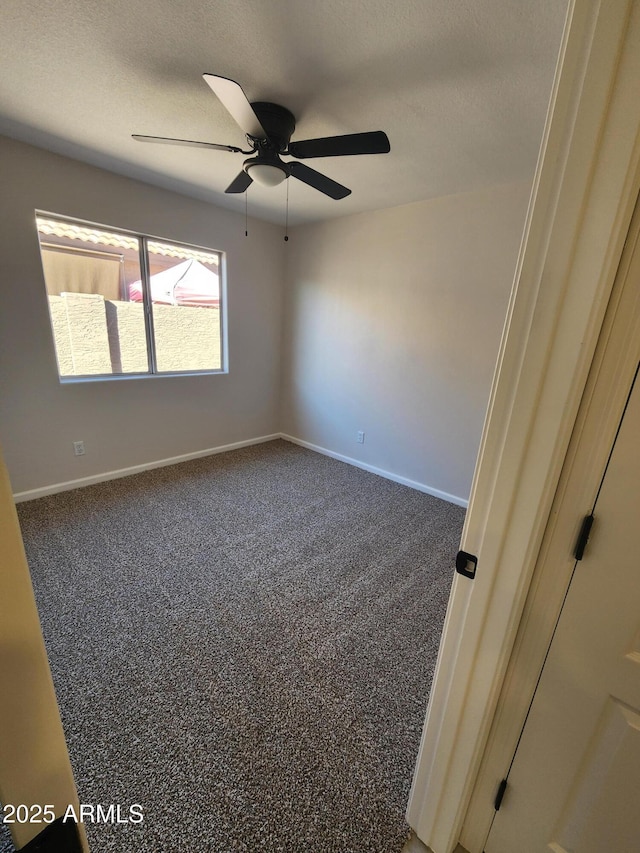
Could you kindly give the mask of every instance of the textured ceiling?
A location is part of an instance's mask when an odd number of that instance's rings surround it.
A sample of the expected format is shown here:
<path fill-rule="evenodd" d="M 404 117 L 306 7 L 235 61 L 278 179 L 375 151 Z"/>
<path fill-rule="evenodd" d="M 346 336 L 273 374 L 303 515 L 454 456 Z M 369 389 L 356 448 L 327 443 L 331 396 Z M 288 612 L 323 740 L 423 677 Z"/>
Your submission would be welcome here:
<path fill-rule="evenodd" d="M 243 134 L 202 79 L 203 71 L 237 79 L 251 101 L 268 100 L 287 106 L 297 119 L 293 140 L 381 129 L 389 134 L 391 154 L 313 160 L 308 164 L 354 190 L 350 197 L 336 202 L 293 179 L 271 189 L 251 185 L 248 198 L 250 214 L 282 223 L 288 184 L 291 223 L 312 221 L 466 191 L 533 176 L 566 10 L 566 0 L 271 0 L 107 0 L 4 0 L 1 13 L 2 73 L 0 80 L 0 132 L 105 168 L 201 198 L 234 210 L 244 211 L 245 197 L 224 195 L 224 189 L 241 169 L 243 155 L 173 146 L 139 144 L 130 138 L 132 133 L 184 138 L 244 146 Z"/>

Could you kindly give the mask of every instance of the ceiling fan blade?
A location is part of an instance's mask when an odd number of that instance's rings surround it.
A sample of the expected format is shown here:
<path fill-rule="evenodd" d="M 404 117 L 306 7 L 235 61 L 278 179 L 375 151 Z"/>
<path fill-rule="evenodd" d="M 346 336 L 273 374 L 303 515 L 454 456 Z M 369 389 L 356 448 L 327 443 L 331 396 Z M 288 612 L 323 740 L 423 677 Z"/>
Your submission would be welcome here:
<path fill-rule="evenodd" d="M 242 88 L 237 82 L 221 76 L 204 73 L 203 78 L 238 124 L 245 134 L 258 139 L 264 139 L 268 136 L 255 113 Z"/>
<path fill-rule="evenodd" d="M 225 193 L 244 193 L 246 190 L 253 181 L 247 172 L 241 171 L 227 188 L 226 187 Z"/>
<path fill-rule="evenodd" d="M 241 153 L 248 153 L 237 147 L 233 146 L 206 142 L 160 137 L 135 134 L 131 137 L 137 141 L 144 142 L 158 143 L 180 145 L 194 147 L 202 147 L 210 149 Z"/>
<path fill-rule="evenodd" d="M 296 178 L 332 198 L 338 200 L 343 198 L 351 194 L 351 190 L 336 182 L 326 176 L 307 166 L 301 163 L 295 162 L 286 164 L 288 172 Z"/>
<path fill-rule="evenodd" d="M 387 135 L 381 131 L 374 131 L 298 141 L 290 143 L 288 147 L 288 153 L 297 158 L 303 159 L 321 157 L 389 153 L 390 145 Z"/>

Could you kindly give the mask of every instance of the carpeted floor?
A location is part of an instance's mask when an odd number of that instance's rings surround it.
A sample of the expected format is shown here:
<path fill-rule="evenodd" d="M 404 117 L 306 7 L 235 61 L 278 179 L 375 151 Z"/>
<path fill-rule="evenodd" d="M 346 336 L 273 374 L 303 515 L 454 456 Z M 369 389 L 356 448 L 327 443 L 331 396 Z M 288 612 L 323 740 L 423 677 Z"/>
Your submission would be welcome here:
<path fill-rule="evenodd" d="M 408 835 L 404 815 L 464 514 L 460 508 L 281 440 L 20 504 L 19 515 L 81 802 L 143 806 L 144 823 L 86 825 L 93 853 L 229 853 L 399 853 Z"/>

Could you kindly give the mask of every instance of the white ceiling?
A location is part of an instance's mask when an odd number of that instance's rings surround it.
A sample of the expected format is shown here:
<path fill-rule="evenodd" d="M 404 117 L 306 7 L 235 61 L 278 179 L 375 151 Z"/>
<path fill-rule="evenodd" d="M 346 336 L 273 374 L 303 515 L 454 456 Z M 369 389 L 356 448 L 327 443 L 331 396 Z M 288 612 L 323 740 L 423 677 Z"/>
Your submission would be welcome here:
<path fill-rule="evenodd" d="M 291 224 L 397 205 L 532 177 L 565 16 L 565 0 L 239 0 L 3 0 L 1 18 L 0 133 L 244 213 L 245 196 L 224 195 L 224 190 L 242 167 L 243 155 L 174 146 L 141 144 L 131 139 L 132 133 L 209 141 L 244 147 L 244 135 L 202 79 L 203 71 L 238 80 L 251 101 L 268 99 L 292 110 L 298 122 L 293 140 L 381 129 L 390 136 L 391 154 L 315 159 L 308 164 L 354 190 L 350 197 L 337 202 L 293 179 L 271 190 L 253 184 L 248 195 L 250 214 L 282 223 L 288 184 Z"/>

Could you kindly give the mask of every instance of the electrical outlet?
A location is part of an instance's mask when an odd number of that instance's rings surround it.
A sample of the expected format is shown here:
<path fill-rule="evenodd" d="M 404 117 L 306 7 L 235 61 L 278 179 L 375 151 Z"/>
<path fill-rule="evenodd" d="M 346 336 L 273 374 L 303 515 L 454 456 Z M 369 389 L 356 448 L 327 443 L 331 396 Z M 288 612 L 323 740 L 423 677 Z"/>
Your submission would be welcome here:
<path fill-rule="evenodd" d="M 79 456 L 85 455 L 85 450 L 84 441 L 80 440 L 81 441 L 74 441 L 73 443 L 74 455 Z"/>
<path fill-rule="evenodd" d="M 358 431 L 357 434 L 357 443 L 363 444 L 365 439 L 365 435 L 364 431 Z"/>

